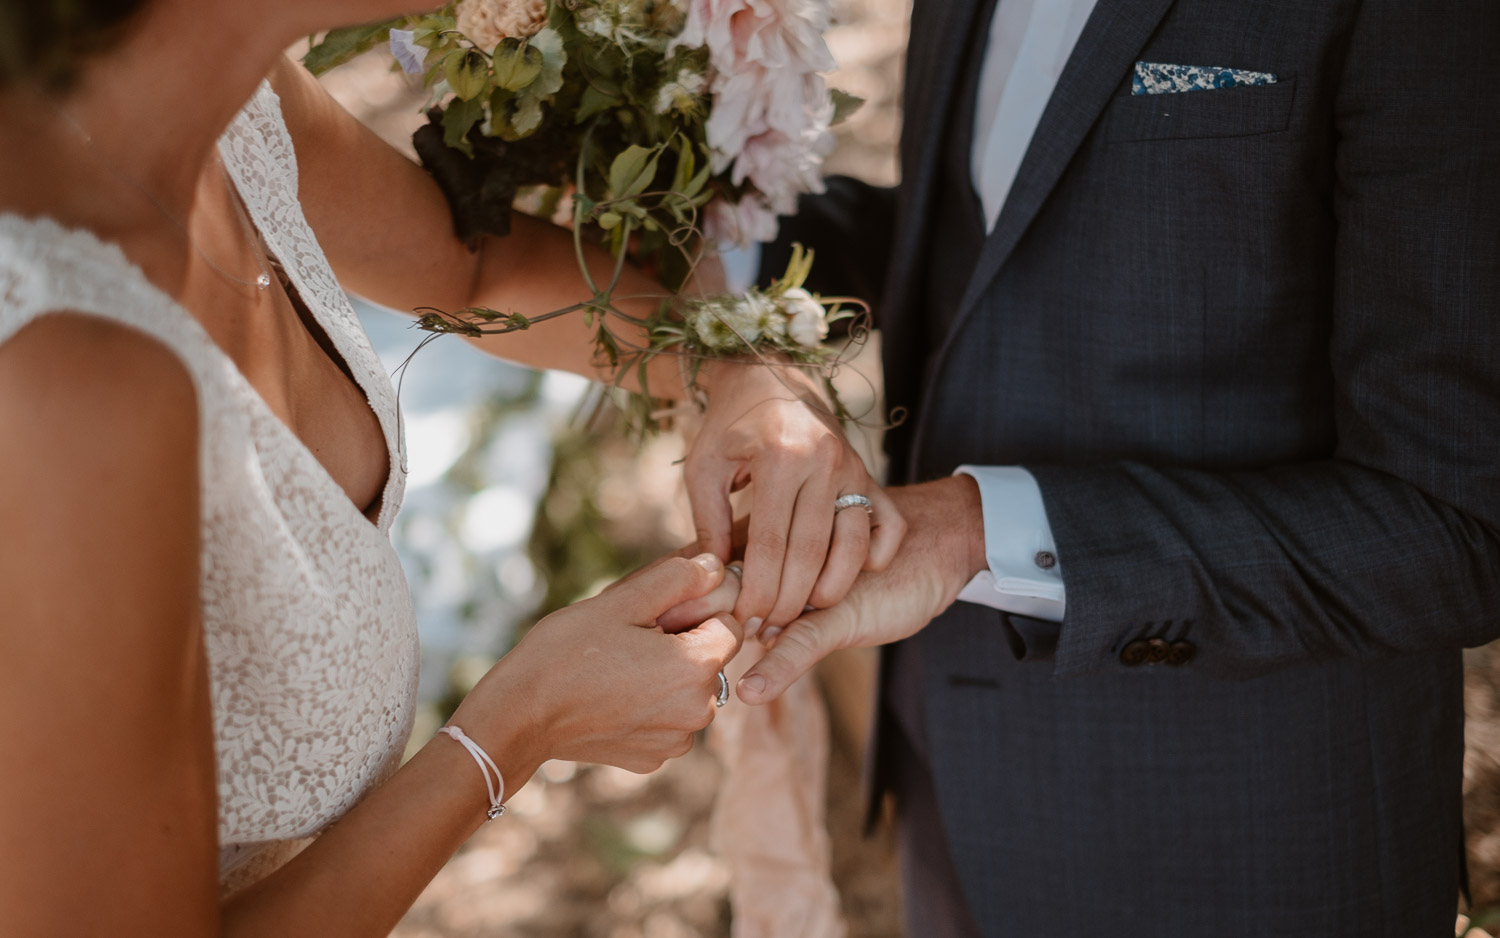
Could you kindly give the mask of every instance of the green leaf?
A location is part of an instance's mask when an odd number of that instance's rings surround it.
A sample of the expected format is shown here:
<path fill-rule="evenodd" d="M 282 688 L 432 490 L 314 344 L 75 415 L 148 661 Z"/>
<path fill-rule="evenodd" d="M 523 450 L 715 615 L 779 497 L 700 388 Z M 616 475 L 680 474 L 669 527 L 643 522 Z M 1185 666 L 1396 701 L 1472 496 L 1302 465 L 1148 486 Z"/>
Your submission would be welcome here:
<path fill-rule="evenodd" d="M 705 165 L 680 191 L 687 196 L 696 198 L 701 193 L 709 178 L 711 173 L 711 166 Z"/>
<path fill-rule="evenodd" d="M 483 103 L 477 100 L 466 101 L 459 99 L 454 101 L 448 106 L 443 115 L 444 141 L 447 146 L 460 151 L 471 157 L 474 155 L 472 146 L 467 139 L 468 132 L 482 119 L 484 112 Z"/>
<path fill-rule="evenodd" d="M 671 190 L 690 196 L 693 193 L 686 191 L 695 173 L 695 155 L 691 146 L 683 146 L 678 156 Z"/>
<path fill-rule="evenodd" d="M 533 36 L 528 41 L 531 47 L 541 52 L 543 59 L 543 68 L 541 73 L 528 89 L 540 95 L 550 96 L 560 91 L 564 85 L 563 70 L 568 60 L 567 53 L 562 38 L 555 29 L 545 28 Z"/>
<path fill-rule="evenodd" d="M 508 91 L 518 91 L 528 86 L 541 75 L 544 65 L 543 52 L 522 40 L 507 36 L 495 49 L 493 59 L 494 80 L 499 87 Z"/>
<path fill-rule="evenodd" d="M 516 134 L 516 139 L 528 136 L 540 126 L 542 119 L 542 113 L 540 100 L 532 96 L 521 96 L 517 100 L 510 122 Z"/>
<path fill-rule="evenodd" d="M 443 61 L 444 73 L 449 85 L 460 100 L 467 102 L 475 100 L 485 93 L 490 80 L 488 62 L 483 54 L 473 48 L 450 53 Z"/>
<path fill-rule="evenodd" d="M 404 16 L 373 23 L 330 30 L 321 41 L 311 47 L 303 59 L 304 66 L 315 75 L 322 75 L 331 69 L 360 55 L 389 38 L 389 31 L 407 24 L 412 17 Z"/>
<path fill-rule="evenodd" d="M 839 124 L 846 120 L 856 112 L 866 103 L 864 99 L 838 89 L 830 89 L 830 93 L 834 106 L 834 111 L 831 121 L 831 126 Z"/>
<path fill-rule="evenodd" d="M 585 87 L 582 93 L 575 120 L 575 124 L 581 124 L 598 114 L 602 113 L 621 103 L 621 99 L 610 95 L 592 84 Z"/>
<path fill-rule="evenodd" d="M 624 193 L 626 197 L 634 197 L 645 191 L 654 181 L 658 168 L 660 151 L 658 147 L 640 173 Z"/>
<path fill-rule="evenodd" d="M 649 164 L 653 176 L 656 162 L 653 149 L 631 144 L 612 161 L 609 173 L 609 188 L 614 197 L 626 197 L 642 192 L 650 180 L 648 176 L 645 184 L 639 184 L 640 180 Z"/>
<path fill-rule="evenodd" d="M 621 216 L 617 213 L 610 211 L 602 213 L 599 217 L 598 222 L 601 228 L 608 231 L 613 229 L 621 223 Z"/>

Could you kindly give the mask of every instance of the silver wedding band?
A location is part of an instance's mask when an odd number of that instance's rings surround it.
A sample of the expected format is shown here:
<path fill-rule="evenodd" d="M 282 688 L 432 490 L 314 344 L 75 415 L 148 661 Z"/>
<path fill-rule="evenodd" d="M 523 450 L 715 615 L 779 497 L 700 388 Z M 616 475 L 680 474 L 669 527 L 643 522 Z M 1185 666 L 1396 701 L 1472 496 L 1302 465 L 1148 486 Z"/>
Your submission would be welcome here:
<path fill-rule="evenodd" d="M 737 563 L 732 563 L 727 565 L 727 570 L 732 573 L 738 578 L 743 579 L 743 570 L 741 565 Z"/>
<path fill-rule="evenodd" d="M 728 702 L 729 688 L 727 677 L 721 669 L 717 674 L 719 685 L 718 695 L 716 699 L 716 707 L 721 708 Z"/>
<path fill-rule="evenodd" d="M 837 498 L 834 504 L 836 514 L 847 508 L 856 507 L 863 507 L 867 514 L 873 515 L 873 503 L 869 498 L 861 494 L 851 494 L 843 495 Z"/>

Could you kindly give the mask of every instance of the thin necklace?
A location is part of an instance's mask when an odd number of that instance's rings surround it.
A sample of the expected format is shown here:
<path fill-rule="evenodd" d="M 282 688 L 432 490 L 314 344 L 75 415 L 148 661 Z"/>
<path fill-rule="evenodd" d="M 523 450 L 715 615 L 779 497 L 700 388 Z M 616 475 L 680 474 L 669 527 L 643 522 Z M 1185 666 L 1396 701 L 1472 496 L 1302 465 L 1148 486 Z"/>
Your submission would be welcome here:
<path fill-rule="evenodd" d="M 105 169 L 116 178 L 133 188 L 151 203 L 163 217 L 176 227 L 201 258 L 224 279 L 243 286 L 254 286 L 259 292 L 268 289 L 271 283 L 271 275 L 258 240 L 253 231 L 239 198 L 234 189 L 221 156 L 216 156 L 218 167 L 244 237 L 250 243 L 258 268 L 258 275 L 253 281 L 234 276 L 212 259 L 193 237 L 186 224 L 170 211 L 145 185 L 115 167 L 96 150 L 94 139 L 70 113 L 62 112 L 64 119 L 80 136 Z"/>

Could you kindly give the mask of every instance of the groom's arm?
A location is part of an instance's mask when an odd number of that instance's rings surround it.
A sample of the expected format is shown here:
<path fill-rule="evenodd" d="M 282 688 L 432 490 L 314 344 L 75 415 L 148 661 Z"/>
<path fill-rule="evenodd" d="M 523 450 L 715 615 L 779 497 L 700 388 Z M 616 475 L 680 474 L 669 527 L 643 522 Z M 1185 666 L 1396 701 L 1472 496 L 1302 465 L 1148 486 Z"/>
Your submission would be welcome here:
<path fill-rule="evenodd" d="M 1143 638 L 1187 639 L 1196 655 L 1182 668 L 1218 677 L 1247 678 L 1301 663 L 1339 658 L 1376 658 L 1477 645 L 1500 637 L 1500 87 L 1486 76 L 1486 64 L 1500 45 L 1500 8 L 1478 2 L 1424 6 L 1369 0 L 1351 38 L 1337 110 L 1335 292 L 1328 351 L 1334 368 L 1338 445 L 1331 459 L 1222 472 L 1128 462 L 1026 466 L 1038 483 L 1066 592 L 1066 615 L 1060 625 L 1024 619 L 1033 641 L 1011 643 L 1017 654 L 1066 676 L 1136 667 L 1126 647 Z M 745 698 L 761 703 L 837 646 L 872 644 L 910 634 L 952 602 L 986 559 L 930 540 L 974 513 L 974 495 L 954 479 L 921 486 L 921 505 L 907 504 L 907 489 L 891 490 L 913 521 L 912 533 L 892 570 L 863 577 L 843 607 L 812 613 L 790 627 L 756 669 L 766 685 Z"/>
<path fill-rule="evenodd" d="M 1335 379 L 1337 446 L 1333 459 L 1234 473 L 1128 463 L 1029 467 L 1039 482 L 1067 585 L 1067 614 L 1056 649 L 1056 673 L 1071 674 L 1121 667 L 1123 647 L 1138 638 L 1187 636 L 1198 650 L 1192 669 L 1242 678 L 1296 662 L 1341 656 L 1368 657 L 1477 645 L 1500 635 L 1500 252 L 1500 90 L 1485 73 L 1500 42 L 1500 9 L 1488 3 L 1447 4 L 1445 9 L 1390 2 L 1366 3 L 1354 30 L 1335 115 L 1338 126 L 1334 310 L 1329 348 Z"/>

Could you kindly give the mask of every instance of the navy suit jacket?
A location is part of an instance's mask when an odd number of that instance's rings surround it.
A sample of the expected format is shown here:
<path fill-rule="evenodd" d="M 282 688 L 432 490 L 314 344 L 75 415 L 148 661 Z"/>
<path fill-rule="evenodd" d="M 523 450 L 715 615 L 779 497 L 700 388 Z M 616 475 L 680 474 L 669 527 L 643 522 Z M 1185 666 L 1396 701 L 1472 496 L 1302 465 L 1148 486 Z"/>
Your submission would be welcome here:
<path fill-rule="evenodd" d="M 1042 117 L 1008 200 L 953 309 L 928 309 L 934 205 L 966 38 L 976 28 L 977 0 L 915 0 L 907 69 L 901 186 L 887 191 L 837 179 L 785 231 L 818 250 L 815 288 L 872 297 L 885 338 L 888 402 L 912 408 L 912 419 L 889 439 L 896 482 L 944 476 L 960 463 L 1026 465 L 1041 485 L 1067 590 L 1067 618 L 1059 627 L 960 603 L 920 633 L 925 748 L 964 893 L 986 935 L 1448 935 L 1462 872 L 1460 794 L 1463 743 L 1460 650 L 1500 635 L 1500 2 L 1483 0 L 1100 0 Z M 1276 74 L 1275 85 L 1132 97 L 1135 61 L 1238 68 Z M 1183 665 L 1137 661 L 1150 639 L 1191 644 L 1197 655 Z"/>

